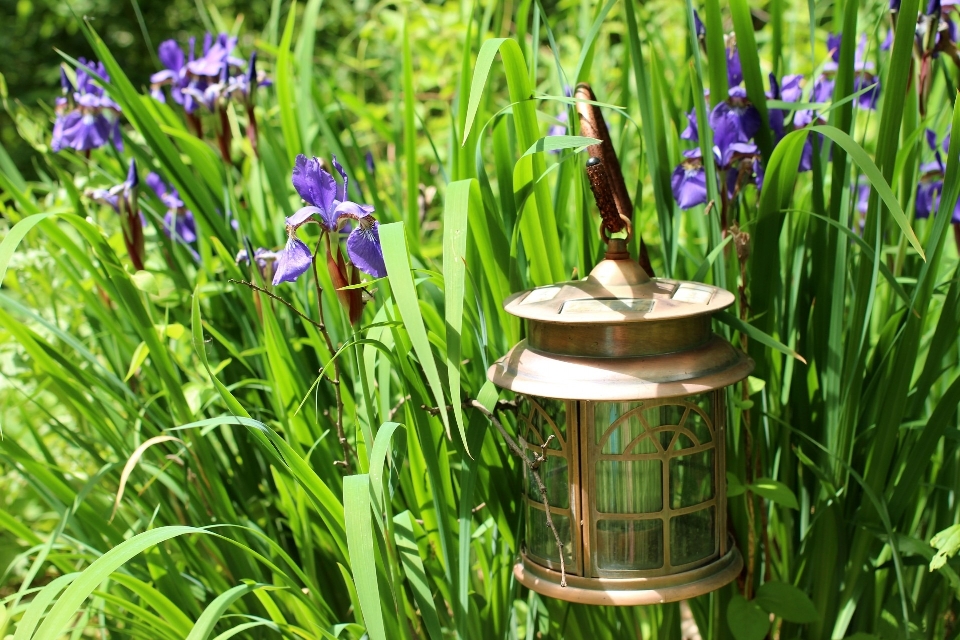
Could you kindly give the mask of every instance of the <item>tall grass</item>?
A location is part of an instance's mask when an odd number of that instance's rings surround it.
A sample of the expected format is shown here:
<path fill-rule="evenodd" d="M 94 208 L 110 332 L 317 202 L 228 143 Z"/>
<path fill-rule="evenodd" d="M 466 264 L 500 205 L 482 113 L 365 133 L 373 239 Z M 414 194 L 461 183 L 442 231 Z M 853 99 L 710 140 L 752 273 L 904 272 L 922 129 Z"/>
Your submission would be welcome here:
<path fill-rule="evenodd" d="M 276 3 L 264 33 L 247 35 L 275 84 L 257 94 L 258 149 L 234 134 L 233 163 L 222 162 L 211 140 L 198 140 L 174 106 L 160 104 L 124 75 L 122 57 L 105 46 L 92 23 L 78 22 L 110 74 L 109 95 L 123 108 L 125 152 L 51 153 L 48 115 L 7 100 L 23 135 L 40 152 L 39 181 L 27 183 L 0 147 L 2 402 L 0 459 L 0 637 L 259 638 L 680 638 L 680 605 L 630 608 L 587 607 L 543 598 L 518 586 L 511 573 L 521 539 L 520 468 L 481 412 L 460 405 L 468 397 L 491 409 L 507 397 L 485 382 L 485 369 L 523 335 L 499 303 L 513 291 L 585 274 L 601 258 L 596 218 L 583 177 L 583 139 L 541 141 L 559 114 L 576 115 L 563 88 L 588 80 L 602 102 L 657 275 L 707 280 L 744 295 L 715 329 L 748 348 L 758 367 L 745 388 L 730 392 L 727 475 L 731 529 L 748 567 L 735 584 L 687 603 L 703 638 L 955 638 L 960 632 L 954 529 L 930 545 L 933 535 L 957 525 L 960 281 L 950 219 L 960 190 L 960 141 L 951 140 L 939 214 L 914 220 L 919 164 L 929 160 L 923 128 L 943 134 L 960 120 L 953 103 L 958 70 L 940 55 L 923 114 L 912 52 L 919 0 L 903 0 L 891 52 L 877 49 L 889 22 L 886 2 L 710 1 L 701 6 L 669 1 L 372 5 L 309 1 L 303 6 Z M 681 158 L 685 112 L 705 114 L 724 96 L 723 32 L 736 33 L 749 99 L 766 111 L 767 72 L 813 74 L 827 57 L 826 32 L 865 33 L 883 86 L 878 111 L 859 110 L 854 95 L 856 39 L 844 37 L 829 122 L 776 140 L 765 121 L 757 138 L 765 166 L 764 188 L 737 201 L 738 236 L 725 234 L 718 205 L 681 211 L 671 197 L 670 174 Z M 389 277 L 369 284 L 373 299 L 353 326 L 327 273 L 270 289 L 299 313 L 235 281 L 260 281 L 257 270 L 234 262 L 239 249 L 282 246 L 284 219 L 299 207 L 289 177 L 296 154 L 336 155 L 351 176 L 351 198 L 375 204 Z M 162 234 L 162 203 L 141 189 L 147 246 L 145 270 L 135 272 L 126 255 L 118 216 L 84 196 L 85 189 L 121 183 L 129 156 L 173 183 L 197 218 L 199 260 Z M 337 465 L 336 395 L 327 375 L 334 358 L 339 365 L 344 427 L 354 458 L 349 476 Z M 812 172 L 797 172 L 804 142 L 817 132 Z M 693 7 L 708 23 L 703 53 L 693 31 Z M 862 231 L 857 206 L 860 183 L 871 187 Z M 231 108 L 228 121 L 239 135 L 245 114 Z M 203 18 L 226 30 L 223 17 L 213 10 Z"/>

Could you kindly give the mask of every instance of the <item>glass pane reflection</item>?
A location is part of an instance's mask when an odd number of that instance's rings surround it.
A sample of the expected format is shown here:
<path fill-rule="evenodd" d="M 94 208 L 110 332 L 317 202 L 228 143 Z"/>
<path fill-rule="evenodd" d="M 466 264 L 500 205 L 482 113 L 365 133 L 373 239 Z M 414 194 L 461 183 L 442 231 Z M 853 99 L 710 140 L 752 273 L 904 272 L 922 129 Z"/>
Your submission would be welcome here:
<path fill-rule="evenodd" d="M 596 472 L 594 492 L 596 508 L 601 513 L 647 513 L 661 511 L 663 504 L 662 462 L 658 460 L 645 460 L 623 461 L 600 460 L 596 464 Z"/>
<path fill-rule="evenodd" d="M 663 523 L 661 519 L 625 521 L 604 519 L 596 523 L 596 559 L 598 570 L 648 570 L 663 567 Z"/>
<path fill-rule="evenodd" d="M 553 533 L 547 525 L 545 512 L 526 503 L 526 531 L 525 542 L 528 552 L 533 555 L 559 564 L 559 555 L 556 542 Z M 570 527 L 570 517 L 553 513 L 551 516 L 560 538 L 564 546 L 564 555 L 568 573 L 575 566 L 573 555 L 573 540 Z"/>
<path fill-rule="evenodd" d="M 715 548 L 714 521 L 714 509 L 712 506 L 702 510 L 670 518 L 670 542 L 671 546 L 670 561 L 673 566 L 678 566 L 706 558 L 713 554 Z"/>

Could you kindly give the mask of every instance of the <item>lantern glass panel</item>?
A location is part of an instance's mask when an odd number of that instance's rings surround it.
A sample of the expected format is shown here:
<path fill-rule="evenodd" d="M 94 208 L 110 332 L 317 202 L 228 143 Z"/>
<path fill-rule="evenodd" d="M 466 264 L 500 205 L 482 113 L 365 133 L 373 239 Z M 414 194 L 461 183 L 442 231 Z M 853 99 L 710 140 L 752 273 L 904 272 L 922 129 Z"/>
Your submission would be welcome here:
<path fill-rule="evenodd" d="M 681 515 L 675 516 L 670 519 L 670 561 L 673 566 L 683 565 L 707 558 L 715 552 L 716 548 L 715 521 L 714 507 L 710 506 L 704 509 Z"/>
<path fill-rule="evenodd" d="M 526 531 L 525 542 L 528 553 L 540 559 L 559 565 L 559 555 L 555 538 L 547 524 L 545 512 L 540 508 L 527 502 L 526 507 Z M 571 520 L 568 516 L 552 513 L 551 517 L 554 525 L 564 546 L 564 557 L 568 567 L 576 566 L 573 554 L 573 538 L 570 527 Z"/>
<path fill-rule="evenodd" d="M 697 505 L 713 498 L 714 494 L 714 477 L 715 473 L 713 448 L 699 453 L 695 453 L 672 458 L 669 462 L 670 468 L 670 478 L 671 508 L 676 509 Z"/>
<path fill-rule="evenodd" d="M 663 566 L 663 521 L 658 518 L 650 520 L 619 520 L 605 519 L 597 521 L 596 532 L 596 559 L 599 570 L 646 570 L 657 569 Z"/>
<path fill-rule="evenodd" d="M 530 444 L 539 446 L 552 435 L 556 436 L 547 444 L 547 449 L 561 451 L 566 440 L 567 428 L 566 406 L 565 402 L 546 398 L 527 398 L 523 405 L 522 414 L 521 437 Z"/>
<path fill-rule="evenodd" d="M 565 509 L 569 507 L 568 463 L 566 458 L 548 453 L 539 468 L 539 473 L 546 488 L 549 503 L 553 506 Z M 535 478 L 524 465 L 524 481 L 527 496 L 534 501 L 543 502 Z M 539 449 L 528 448 L 534 453 L 539 453 Z"/>
<path fill-rule="evenodd" d="M 597 462 L 595 483 L 596 491 L 595 505 L 598 512 L 616 514 L 632 514 L 658 512 L 663 509 L 662 478 L 662 461 L 655 459 L 625 461 L 615 460 L 602 460 Z"/>

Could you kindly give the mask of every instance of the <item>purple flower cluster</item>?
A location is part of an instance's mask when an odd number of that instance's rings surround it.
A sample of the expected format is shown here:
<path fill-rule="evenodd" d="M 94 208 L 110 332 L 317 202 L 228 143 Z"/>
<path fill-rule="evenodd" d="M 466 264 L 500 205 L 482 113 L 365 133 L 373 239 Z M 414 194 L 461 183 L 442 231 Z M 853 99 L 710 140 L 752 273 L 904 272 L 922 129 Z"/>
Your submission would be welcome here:
<path fill-rule="evenodd" d="M 943 191 L 945 167 L 940 151 L 941 147 L 946 154 L 950 143 L 950 133 L 945 136 L 939 147 L 937 143 L 937 134 L 928 128 L 925 133 L 927 145 L 935 156 L 932 161 L 921 164 L 916 196 L 916 218 L 927 218 L 937 210 L 940 197 Z M 953 211 L 951 222 L 960 224 L 960 200 Z"/>
<path fill-rule="evenodd" d="M 56 102 L 56 117 L 52 136 L 51 147 L 54 152 L 67 148 L 86 152 L 112 142 L 115 147 L 122 150 L 123 146 L 119 124 L 120 107 L 104 93 L 104 89 L 93 82 L 92 74 L 104 82 L 110 81 L 102 62 L 89 62 L 81 57 L 79 66 L 76 71 L 76 88 L 61 68 L 61 82 L 63 94 Z"/>
<path fill-rule="evenodd" d="M 191 36 L 186 54 L 177 41 L 169 40 L 162 42 L 158 51 L 159 58 L 165 69 L 151 75 L 151 96 L 162 102 L 166 102 L 163 86 L 170 86 L 170 95 L 176 103 L 182 105 L 187 114 L 193 114 L 200 105 L 213 112 L 221 101 L 236 96 L 245 104 L 250 101 L 253 89 L 271 83 L 256 67 L 256 52 L 252 54 L 248 64 L 233 55 L 238 39 L 222 32 L 215 37 L 207 33 L 204 39 L 201 57 L 195 57 L 196 39 Z M 240 70 L 246 63 L 248 68 L 244 73 Z"/>
<path fill-rule="evenodd" d="M 753 141 L 761 126 L 760 114 L 747 97 L 746 91 L 741 85 L 742 73 L 736 44 L 732 37 L 726 40 L 726 57 L 729 87 L 727 99 L 717 104 L 710 112 L 707 123 L 713 135 L 713 159 L 719 176 L 724 185 L 728 199 L 734 199 L 749 182 L 755 184 L 758 189 L 762 186 L 763 172 L 758 148 Z M 698 147 L 683 152 L 683 160 L 675 169 L 671 177 L 671 186 L 674 197 L 680 209 L 688 209 L 707 202 L 708 190 L 704 159 Z M 700 127 L 694 110 L 687 114 L 688 126 L 680 135 L 682 139 L 698 144 L 700 137 Z M 695 12 L 695 22 L 699 37 L 705 37 L 705 28 Z"/>
<path fill-rule="evenodd" d="M 124 242 L 129 256 L 136 270 L 143 270 L 145 258 L 143 229 L 146 225 L 146 218 L 139 212 L 138 203 L 138 196 L 139 178 L 135 161 L 131 158 L 129 162 L 127 176 L 125 181 L 108 189 L 88 189 L 85 195 L 96 202 L 108 205 L 120 216 Z"/>
<path fill-rule="evenodd" d="M 164 216 L 164 233 L 175 242 L 180 242 L 186 245 L 195 259 L 199 259 L 199 254 L 190 246 L 197 241 L 196 221 L 192 212 L 186 208 L 184 203 L 181 199 L 178 190 L 168 185 L 157 173 L 151 172 L 146 179 L 147 184 L 166 207 L 167 211 Z"/>
<path fill-rule="evenodd" d="M 284 248 L 277 253 L 273 283 L 293 282 L 310 268 L 314 258 L 309 247 L 297 237 L 296 231 L 306 223 L 317 223 L 328 236 L 339 232 L 341 225 L 351 221 L 357 223 L 346 239 L 346 251 L 353 265 L 362 271 L 376 278 L 385 277 L 386 270 L 379 238 L 378 223 L 371 215 L 374 210 L 372 206 L 357 204 L 347 199 L 349 178 L 334 156 L 331 163 L 344 182 L 339 186 L 332 175 L 323 168 L 319 158 L 308 158 L 301 153 L 296 159 L 292 180 L 294 186 L 306 205 L 285 220 L 288 240 Z"/>
<path fill-rule="evenodd" d="M 726 199 L 733 199 L 751 181 L 758 189 L 762 187 L 763 171 L 758 150 L 753 140 L 761 125 L 760 114 L 747 98 L 746 91 L 741 85 L 743 77 L 735 40 L 727 35 L 725 42 L 729 91 L 727 99 L 715 106 L 709 115 L 708 122 L 714 141 L 714 159 L 718 173 L 726 187 Z M 682 210 L 706 203 L 708 191 L 702 155 L 698 148 L 682 152 L 684 159 L 674 170 L 671 181 L 674 198 Z M 880 86 L 873 64 L 865 57 L 867 40 L 864 35 L 858 44 L 854 66 L 854 91 L 860 93 L 856 103 L 861 109 L 876 109 Z M 814 81 L 808 95 L 809 103 L 824 103 L 832 101 L 839 62 L 841 36 L 830 34 L 828 40 L 830 58 Z M 784 109 L 770 108 L 768 112 L 768 123 L 776 143 L 785 136 L 789 128 L 798 129 L 822 122 L 819 112 L 810 108 L 792 113 Z M 770 88 L 766 95 L 769 99 L 795 103 L 802 99 L 802 75 L 787 75 L 778 80 L 772 73 L 769 77 Z M 687 116 L 688 126 L 679 137 L 692 142 L 699 142 L 699 132 L 695 112 L 691 111 Z M 804 146 L 799 168 L 802 172 L 812 169 L 813 143 L 809 137 Z M 694 13 L 698 37 L 704 38 L 704 25 Z"/>

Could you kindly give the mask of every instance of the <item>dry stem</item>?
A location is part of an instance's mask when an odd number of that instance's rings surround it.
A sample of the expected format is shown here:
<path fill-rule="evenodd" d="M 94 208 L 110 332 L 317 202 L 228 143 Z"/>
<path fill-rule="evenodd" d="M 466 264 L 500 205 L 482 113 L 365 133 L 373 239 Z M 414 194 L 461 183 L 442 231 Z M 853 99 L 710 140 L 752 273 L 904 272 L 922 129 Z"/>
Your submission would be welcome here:
<path fill-rule="evenodd" d="M 506 431 L 498 419 L 478 401 L 471 399 L 463 404 L 466 406 L 475 408 L 485 415 L 494 425 L 512 452 L 522 460 L 536 481 L 545 510 L 547 525 L 553 534 L 557 545 L 560 559 L 561 587 L 566 587 L 564 555 L 563 546 L 559 534 L 552 520 L 546 488 L 539 473 L 539 467 L 545 458 L 543 452 L 531 461 L 520 447 Z M 541 447 L 543 451 L 549 442 L 549 438 Z"/>

